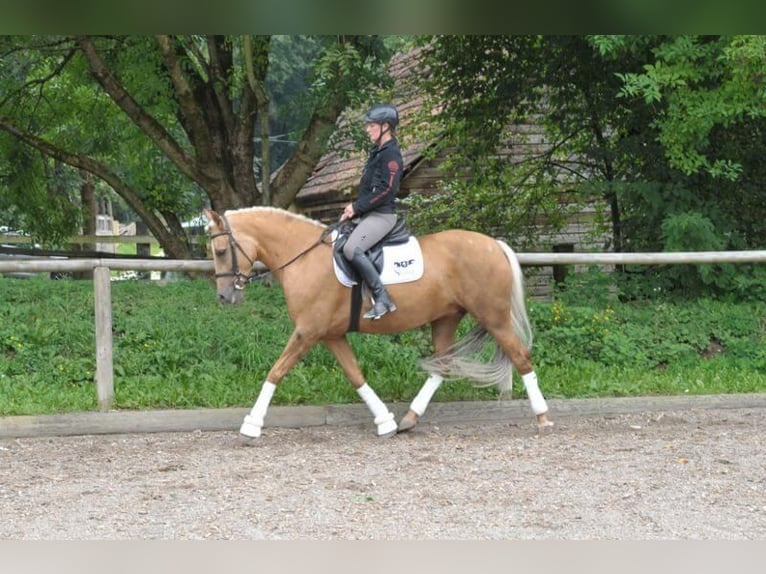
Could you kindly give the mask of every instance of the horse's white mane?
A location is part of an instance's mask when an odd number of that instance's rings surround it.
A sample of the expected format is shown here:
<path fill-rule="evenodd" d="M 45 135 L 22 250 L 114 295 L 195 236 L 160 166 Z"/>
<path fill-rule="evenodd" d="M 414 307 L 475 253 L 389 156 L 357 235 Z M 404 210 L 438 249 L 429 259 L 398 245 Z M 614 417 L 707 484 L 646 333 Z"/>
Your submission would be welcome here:
<path fill-rule="evenodd" d="M 328 227 L 321 222 L 298 213 L 291 212 L 284 209 L 267 206 L 252 206 L 254 207 L 249 207 L 232 210 L 227 210 L 224 215 L 227 216 L 238 213 L 257 212 L 270 212 L 310 223 L 322 228 Z"/>

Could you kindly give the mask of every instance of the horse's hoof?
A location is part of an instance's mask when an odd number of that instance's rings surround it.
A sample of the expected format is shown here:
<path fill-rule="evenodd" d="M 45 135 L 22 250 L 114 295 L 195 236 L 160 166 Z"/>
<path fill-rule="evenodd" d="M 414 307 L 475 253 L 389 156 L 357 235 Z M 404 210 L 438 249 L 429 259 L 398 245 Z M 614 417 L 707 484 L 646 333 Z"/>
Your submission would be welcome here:
<path fill-rule="evenodd" d="M 409 410 L 404 416 L 401 420 L 398 426 L 398 432 L 404 432 L 409 431 L 417 425 L 419 417 L 413 410 Z"/>
<path fill-rule="evenodd" d="M 240 435 L 244 437 L 256 439 L 261 436 L 263 421 L 256 419 L 250 415 L 247 415 L 244 420 L 240 428 Z"/>
<path fill-rule="evenodd" d="M 393 413 L 388 413 L 381 418 L 384 420 L 376 420 L 378 437 L 383 438 L 389 438 L 397 433 L 397 425 Z"/>
<path fill-rule="evenodd" d="M 546 420 L 546 421 L 537 424 L 537 428 L 538 434 L 549 434 L 553 431 L 554 423 L 551 421 Z"/>
<path fill-rule="evenodd" d="M 243 434 L 239 434 L 237 442 L 238 446 L 249 447 L 255 446 L 263 442 L 259 438 L 251 437 Z"/>

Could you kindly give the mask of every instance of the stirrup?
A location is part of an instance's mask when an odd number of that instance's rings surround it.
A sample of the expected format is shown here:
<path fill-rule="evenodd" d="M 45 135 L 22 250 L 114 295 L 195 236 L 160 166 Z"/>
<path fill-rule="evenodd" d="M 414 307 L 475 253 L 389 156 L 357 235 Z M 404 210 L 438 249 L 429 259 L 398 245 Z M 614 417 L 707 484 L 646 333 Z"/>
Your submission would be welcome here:
<path fill-rule="evenodd" d="M 373 320 L 378 319 L 387 313 L 396 311 L 397 307 L 393 302 L 386 304 L 382 302 L 376 302 L 370 310 L 366 314 L 365 312 L 364 318 Z"/>
<path fill-rule="evenodd" d="M 363 315 L 363 318 L 368 319 L 376 320 L 380 318 L 388 312 L 392 312 L 396 311 L 397 307 L 393 302 L 389 302 L 389 304 L 384 303 L 381 301 L 376 301 L 373 306 L 368 312 Z"/>

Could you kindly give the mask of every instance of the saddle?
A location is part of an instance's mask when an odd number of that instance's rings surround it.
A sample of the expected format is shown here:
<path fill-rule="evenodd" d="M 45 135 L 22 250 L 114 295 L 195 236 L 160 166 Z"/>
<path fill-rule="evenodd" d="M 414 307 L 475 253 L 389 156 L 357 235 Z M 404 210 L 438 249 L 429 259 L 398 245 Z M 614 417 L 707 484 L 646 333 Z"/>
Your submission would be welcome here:
<path fill-rule="evenodd" d="M 411 233 L 406 223 L 406 217 L 399 217 L 391 231 L 365 253 L 380 274 L 383 269 L 383 247 L 391 245 L 400 245 L 408 242 L 411 236 Z M 356 271 L 346 259 L 343 254 L 342 250 L 354 228 L 355 228 L 359 220 L 351 220 L 346 222 L 338 228 L 338 236 L 335 240 L 333 253 L 334 259 L 338 267 L 349 277 L 354 278 L 358 281 L 360 280 Z"/>
<path fill-rule="evenodd" d="M 342 250 L 354 228 L 355 228 L 359 220 L 352 220 L 345 223 L 338 228 L 334 243 L 333 255 L 336 268 L 336 275 L 341 274 L 354 281 L 352 286 L 350 309 L 350 318 L 348 328 L 350 332 L 358 331 L 362 299 L 363 282 L 357 273 L 344 256 Z M 399 246 L 410 243 L 413 238 L 404 217 L 400 217 L 390 232 L 382 239 L 365 252 L 379 273 L 383 274 L 384 260 L 384 247 Z"/>

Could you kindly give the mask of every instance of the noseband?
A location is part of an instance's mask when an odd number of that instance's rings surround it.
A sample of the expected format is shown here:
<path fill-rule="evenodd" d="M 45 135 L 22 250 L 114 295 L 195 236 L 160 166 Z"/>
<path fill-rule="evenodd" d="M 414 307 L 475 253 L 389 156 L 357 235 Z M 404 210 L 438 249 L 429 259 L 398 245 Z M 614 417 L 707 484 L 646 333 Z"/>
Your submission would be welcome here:
<path fill-rule="evenodd" d="M 234 236 L 229 223 L 225 216 L 220 217 L 224 221 L 225 230 L 210 236 L 211 241 L 216 238 L 222 236 L 227 236 L 231 253 L 232 265 L 231 271 L 218 273 L 214 274 L 216 279 L 224 277 L 235 277 L 234 286 L 235 290 L 243 290 L 246 284 L 256 277 L 252 274 L 247 274 L 242 272 L 239 267 L 237 254 L 238 250 L 247 260 L 250 265 L 251 271 L 256 262 L 249 257 L 236 240 Z"/>

